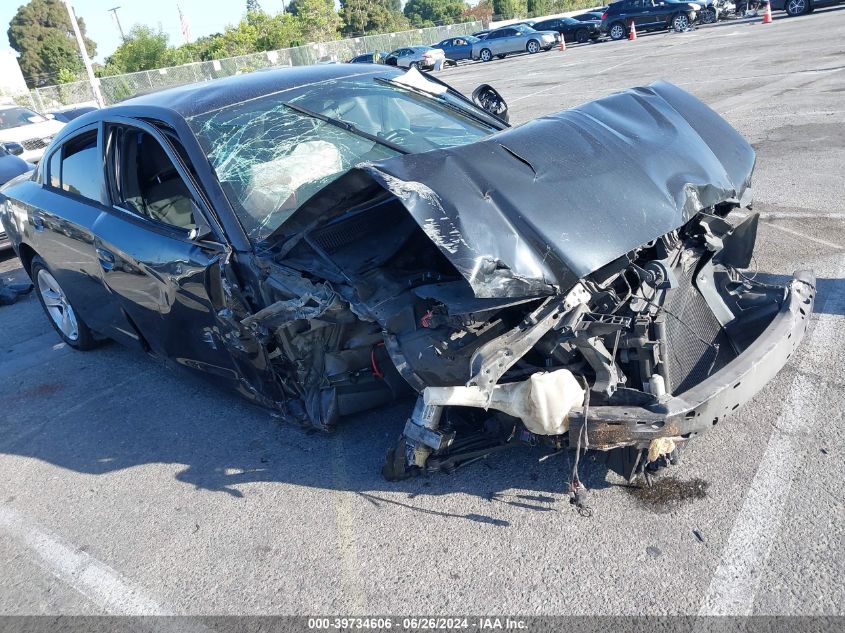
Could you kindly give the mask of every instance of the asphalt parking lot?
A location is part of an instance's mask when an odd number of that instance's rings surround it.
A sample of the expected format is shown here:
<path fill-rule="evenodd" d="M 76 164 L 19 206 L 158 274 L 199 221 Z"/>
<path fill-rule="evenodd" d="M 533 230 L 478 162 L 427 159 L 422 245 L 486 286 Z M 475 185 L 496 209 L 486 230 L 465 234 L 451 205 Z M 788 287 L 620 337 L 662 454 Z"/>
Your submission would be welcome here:
<path fill-rule="evenodd" d="M 465 92 L 489 82 L 504 95 L 515 124 L 628 87 L 666 78 L 699 96 L 744 134 L 758 151 L 754 198 L 763 218 L 756 253 L 757 274 L 773 278 L 811 267 L 819 278 L 817 308 L 804 344 L 783 371 L 750 404 L 690 445 L 683 458 L 651 491 L 627 486 L 598 460 L 588 460 L 584 472 L 594 516 L 582 518 L 567 502 L 568 455 L 538 463 L 539 453 L 519 448 L 447 475 L 388 484 L 379 472 L 387 447 L 399 433 L 411 407 L 405 402 L 349 420 L 331 437 L 284 426 L 260 409 L 115 344 L 80 354 L 60 345 L 33 295 L 0 312 L 0 614 L 64 613 L 291 614 L 842 614 L 845 609 L 845 507 L 845 205 L 845 7 L 763 25 L 757 20 L 715 25 L 692 32 L 641 35 L 636 42 L 609 42 L 450 68 L 439 76 Z M 7 256 L 1 264 L 5 279 L 22 277 L 18 260 Z"/>

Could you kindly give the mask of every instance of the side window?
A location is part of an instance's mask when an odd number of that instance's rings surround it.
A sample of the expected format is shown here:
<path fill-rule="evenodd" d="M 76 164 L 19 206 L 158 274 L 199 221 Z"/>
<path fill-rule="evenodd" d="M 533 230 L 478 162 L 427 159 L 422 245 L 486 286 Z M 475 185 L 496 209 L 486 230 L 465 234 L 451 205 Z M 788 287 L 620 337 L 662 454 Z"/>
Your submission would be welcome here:
<path fill-rule="evenodd" d="M 50 186 L 59 189 L 61 188 L 61 152 L 62 154 L 61 148 L 58 148 L 51 156 L 49 164 L 49 171 L 50 177 L 49 182 Z"/>
<path fill-rule="evenodd" d="M 100 201 L 100 176 L 102 172 L 97 145 L 97 131 L 92 131 L 81 135 L 72 139 L 63 145 L 61 149 L 60 186 L 62 190 L 98 202 Z M 55 186 L 54 162 L 56 154 L 51 160 L 51 184 Z"/>
<path fill-rule="evenodd" d="M 115 204 L 123 209 L 145 218 L 187 231 L 195 228 L 194 203 L 191 192 L 163 147 L 154 137 L 142 130 L 126 126 L 115 126 L 110 129 L 109 156 L 112 178 L 113 199 Z"/>

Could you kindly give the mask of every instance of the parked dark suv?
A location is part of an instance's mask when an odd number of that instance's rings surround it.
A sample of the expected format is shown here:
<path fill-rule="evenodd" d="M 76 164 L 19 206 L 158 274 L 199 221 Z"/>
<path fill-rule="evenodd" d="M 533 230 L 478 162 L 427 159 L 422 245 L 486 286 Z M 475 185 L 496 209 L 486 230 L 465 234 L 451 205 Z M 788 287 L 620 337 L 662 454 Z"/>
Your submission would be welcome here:
<path fill-rule="evenodd" d="M 607 10 L 602 17 L 602 30 L 608 33 L 611 39 L 618 40 L 627 37 L 631 23 L 635 23 L 637 31 L 644 31 L 663 30 L 671 28 L 679 32 L 685 30 L 698 20 L 703 4 L 690 2 L 680 2 L 668 0 L 620 0 L 609 5 Z"/>

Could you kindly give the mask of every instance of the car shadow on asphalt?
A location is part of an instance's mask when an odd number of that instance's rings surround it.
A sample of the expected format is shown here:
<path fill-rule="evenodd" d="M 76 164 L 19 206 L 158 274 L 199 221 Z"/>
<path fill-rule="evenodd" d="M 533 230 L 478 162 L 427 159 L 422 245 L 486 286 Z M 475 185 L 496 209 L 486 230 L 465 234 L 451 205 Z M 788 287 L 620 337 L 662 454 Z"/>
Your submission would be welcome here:
<path fill-rule="evenodd" d="M 114 343 L 106 343 L 86 354 L 72 351 L 0 381 L 0 397 L 5 403 L 5 415 L 0 417 L 0 454 L 30 457 L 80 474 L 103 475 L 150 464 L 178 464 L 175 479 L 201 492 L 219 492 L 234 498 L 246 497 L 251 483 L 275 483 L 351 492 L 370 505 L 381 508 L 400 507 L 415 512 L 445 516 L 502 527 L 511 525 L 500 513 L 500 506 L 541 513 L 571 511 L 568 494 L 574 451 L 565 451 L 540 461 L 551 449 L 521 445 L 492 455 L 449 473 L 423 474 L 391 483 L 380 474 L 388 449 L 395 444 L 414 405 L 411 397 L 371 411 L 344 418 L 332 433 L 301 428 L 212 385 L 193 374 Z M 580 460 L 579 476 L 588 489 L 608 488 L 608 471 L 601 457 L 589 454 Z M 453 513 L 441 509 L 445 504 L 431 501 L 432 497 L 462 494 L 478 498 L 490 512 Z M 2 322 L 44 318 L 35 297 L 29 295 L 16 304 L 3 307 Z M 19 279 L 24 272 L 7 260 L 2 277 Z M 52 349 L 61 346 L 57 336 L 54 343 L 49 333 L 42 344 Z"/>
<path fill-rule="evenodd" d="M 33 369 L 34 376 L 20 377 L 27 388 L 21 390 L 10 380 L 1 381 L 7 415 L 0 422 L 0 453 L 30 457 L 80 473 L 100 475 L 149 464 L 178 464 L 175 479 L 201 492 L 220 492 L 237 499 L 246 496 L 250 483 L 278 483 L 355 493 L 360 499 L 377 508 L 400 507 L 414 512 L 450 517 L 502 527 L 511 525 L 505 516 L 513 509 L 540 513 L 574 511 L 567 501 L 575 451 L 569 450 L 548 457 L 550 449 L 520 445 L 492 455 L 451 473 L 424 474 L 399 482 L 387 482 L 380 473 L 387 451 L 396 441 L 413 406 L 413 399 L 405 399 L 372 411 L 345 418 L 331 434 L 297 427 L 182 370 L 172 370 L 160 361 L 113 343 L 86 354 L 73 352 Z M 590 491 L 626 484 L 617 474 L 610 474 L 603 453 L 588 453 L 579 463 L 579 477 Z M 464 494 L 480 499 L 488 512 L 453 513 L 430 498 Z M 825 310 L 825 298 L 845 291 L 845 279 L 819 278 L 816 311 Z M 35 298 L 29 297 L 3 309 L 2 318 L 28 319 L 39 313 Z M 758 281 L 781 285 L 789 281 L 789 276 L 757 273 Z M 17 278 L 20 272 L 6 265 L 4 275 Z"/>

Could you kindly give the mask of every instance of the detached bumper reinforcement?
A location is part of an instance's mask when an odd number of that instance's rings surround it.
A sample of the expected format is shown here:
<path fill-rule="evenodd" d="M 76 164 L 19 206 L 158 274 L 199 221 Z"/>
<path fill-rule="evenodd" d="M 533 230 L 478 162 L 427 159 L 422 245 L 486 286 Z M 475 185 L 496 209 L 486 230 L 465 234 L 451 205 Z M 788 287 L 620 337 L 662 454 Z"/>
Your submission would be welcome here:
<path fill-rule="evenodd" d="M 719 371 L 689 390 L 652 407 L 590 406 L 587 427 L 590 448 L 604 450 L 625 446 L 647 447 L 652 440 L 659 437 L 674 437 L 689 438 L 710 428 L 749 400 L 778 373 L 801 342 L 807 328 L 813 310 L 815 295 L 815 276 L 808 271 L 797 271 L 787 286 L 787 296 L 778 314 L 752 345 Z M 575 408 L 570 413 L 570 437 L 575 437 L 584 424 L 584 408 Z"/>

